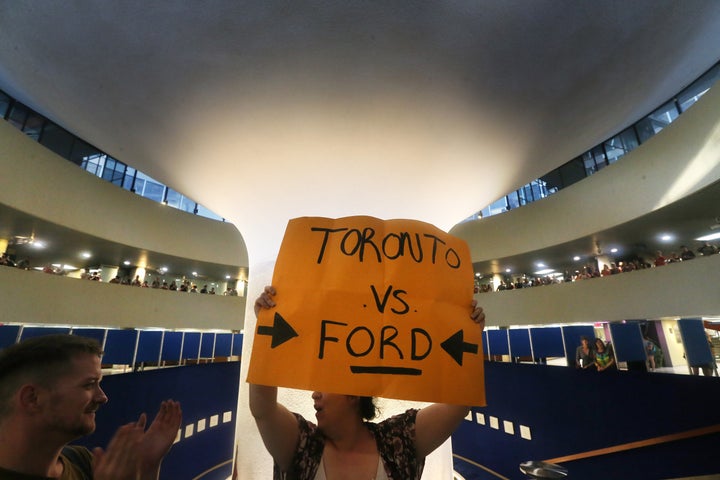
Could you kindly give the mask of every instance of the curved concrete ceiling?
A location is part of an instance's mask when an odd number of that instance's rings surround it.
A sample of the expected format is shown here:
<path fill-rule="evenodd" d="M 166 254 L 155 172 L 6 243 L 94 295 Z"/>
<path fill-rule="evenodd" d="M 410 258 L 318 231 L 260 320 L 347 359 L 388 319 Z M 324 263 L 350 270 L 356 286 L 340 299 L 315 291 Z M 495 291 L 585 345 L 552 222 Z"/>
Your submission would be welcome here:
<path fill-rule="evenodd" d="M 57 2 L 0 0 L 0 87 L 99 148 L 193 198 L 236 224 L 246 240 L 252 263 L 274 259 L 288 218 L 312 215 L 335 217 L 357 214 L 425 220 L 445 230 L 497 198 L 547 172 L 622 129 L 675 94 L 719 59 L 720 3 L 714 0 L 678 1 L 657 0 L 615 1 L 510 0 L 437 2 L 365 2 L 129 1 Z"/>

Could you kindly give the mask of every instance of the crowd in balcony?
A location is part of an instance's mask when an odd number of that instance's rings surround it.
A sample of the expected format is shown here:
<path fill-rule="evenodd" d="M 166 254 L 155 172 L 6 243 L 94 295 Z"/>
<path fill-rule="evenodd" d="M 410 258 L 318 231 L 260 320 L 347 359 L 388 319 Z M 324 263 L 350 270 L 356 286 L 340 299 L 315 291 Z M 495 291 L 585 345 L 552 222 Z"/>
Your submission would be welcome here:
<path fill-rule="evenodd" d="M 129 276 L 123 276 L 117 275 L 107 283 L 147 288 L 188 293 L 196 293 L 212 295 L 234 296 L 238 296 L 238 292 L 235 287 L 228 285 L 225 291 L 221 292 L 217 292 L 215 287 L 211 285 L 210 287 L 206 284 L 201 287 L 189 280 L 178 280 L 172 279 L 169 283 L 165 278 L 155 277 L 150 283 L 146 280 L 141 280 L 138 274 L 131 280 Z M 26 270 L 34 270 L 27 259 L 20 260 L 16 262 L 12 260 L 10 256 L 3 252 L 0 256 L 0 266 L 14 267 Z M 100 271 L 95 271 L 88 269 L 84 269 L 79 279 L 102 282 Z M 68 273 L 61 267 L 46 264 L 41 269 L 44 273 L 64 276 Z"/>
<path fill-rule="evenodd" d="M 680 253 L 672 252 L 666 255 L 661 251 L 657 251 L 655 255 L 647 258 L 636 257 L 630 260 L 606 263 L 600 268 L 591 262 L 580 269 L 573 272 L 566 270 L 562 275 L 554 275 L 536 276 L 524 274 L 512 278 L 508 277 L 501 280 L 494 290 L 492 283 L 478 283 L 475 287 L 475 293 L 484 293 L 498 291 L 511 290 L 570 282 L 602 277 L 639 270 L 660 267 L 672 263 L 677 263 L 694 259 L 698 256 L 708 256 L 718 254 L 720 250 L 717 246 L 705 241 L 697 250 L 697 255 L 688 247 L 684 245 L 680 246 Z"/>

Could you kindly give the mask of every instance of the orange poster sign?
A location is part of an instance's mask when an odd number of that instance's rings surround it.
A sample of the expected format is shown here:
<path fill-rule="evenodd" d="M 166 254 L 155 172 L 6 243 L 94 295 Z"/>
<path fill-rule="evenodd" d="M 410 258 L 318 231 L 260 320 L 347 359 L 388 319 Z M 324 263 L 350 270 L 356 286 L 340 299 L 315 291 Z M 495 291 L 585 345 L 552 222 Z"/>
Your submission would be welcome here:
<path fill-rule="evenodd" d="M 479 406 L 485 404 L 482 339 L 479 327 L 470 318 L 473 289 L 473 271 L 468 248 L 465 242 L 426 223 L 410 220 L 381 220 L 373 217 L 358 216 L 336 219 L 309 217 L 293 219 L 288 224 L 273 275 L 276 308 L 261 311 L 257 322 L 248 379 L 252 383 L 348 394 Z"/>

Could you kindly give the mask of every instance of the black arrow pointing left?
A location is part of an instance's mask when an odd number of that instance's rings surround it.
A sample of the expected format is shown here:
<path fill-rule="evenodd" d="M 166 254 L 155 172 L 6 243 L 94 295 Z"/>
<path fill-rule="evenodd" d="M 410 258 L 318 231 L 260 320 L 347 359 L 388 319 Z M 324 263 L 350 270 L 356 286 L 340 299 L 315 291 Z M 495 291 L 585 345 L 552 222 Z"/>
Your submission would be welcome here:
<path fill-rule="evenodd" d="M 272 336 L 271 344 L 271 348 L 274 348 L 299 335 L 277 311 L 274 316 L 274 322 L 272 327 L 266 326 L 258 326 L 257 333 L 259 335 Z"/>
<path fill-rule="evenodd" d="M 478 354 L 478 345 L 466 342 L 464 340 L 463 330 L 461 329 L 446 340 L 441 343 L 441 347 L 462 367 L 463 357 L 464 353 L 469 353 Z"/>

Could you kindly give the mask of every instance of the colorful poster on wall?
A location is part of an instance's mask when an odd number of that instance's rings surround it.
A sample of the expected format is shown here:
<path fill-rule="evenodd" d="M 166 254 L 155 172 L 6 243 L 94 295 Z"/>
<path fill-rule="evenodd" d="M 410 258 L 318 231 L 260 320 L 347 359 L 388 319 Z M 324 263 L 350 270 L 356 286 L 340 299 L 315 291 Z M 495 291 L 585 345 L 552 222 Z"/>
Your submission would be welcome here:
<path fill-rule="evenodd" d="M 252 383 L 347 394 L 480 406 L 485 404 L 482 337 L 479 327 L 471 318 L 473 291 L 473 271 L 468 247 L 465 242 L 427 223 L 410 220 L 385 220 L 364 216 L 337 219 L 306 217 L 291 220 L 288 224 L 273 275 L 273 285 L 277 291 L 275 308 L 262 310 L 257 321 L 248 379 Z"/>

